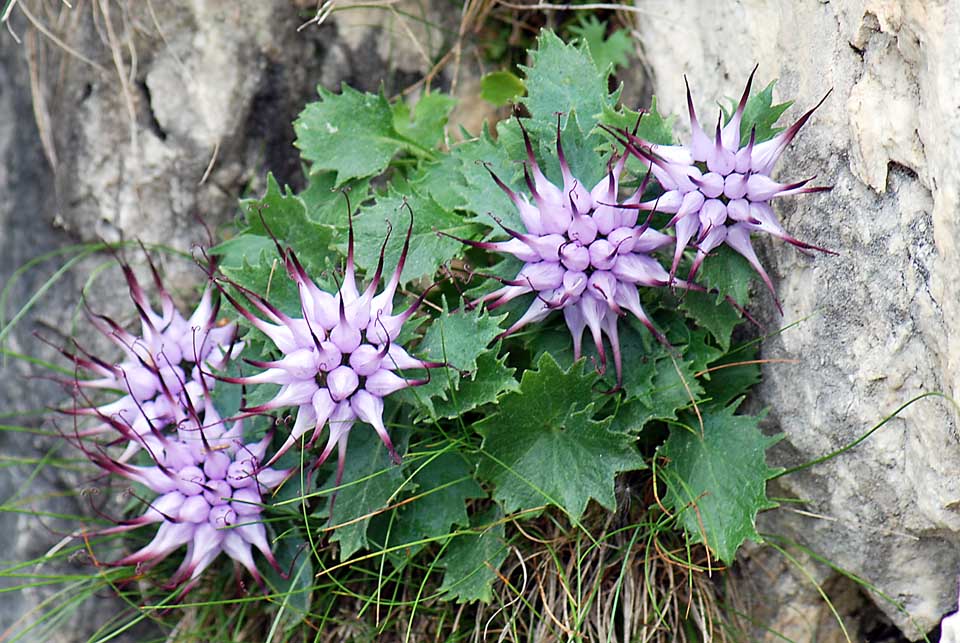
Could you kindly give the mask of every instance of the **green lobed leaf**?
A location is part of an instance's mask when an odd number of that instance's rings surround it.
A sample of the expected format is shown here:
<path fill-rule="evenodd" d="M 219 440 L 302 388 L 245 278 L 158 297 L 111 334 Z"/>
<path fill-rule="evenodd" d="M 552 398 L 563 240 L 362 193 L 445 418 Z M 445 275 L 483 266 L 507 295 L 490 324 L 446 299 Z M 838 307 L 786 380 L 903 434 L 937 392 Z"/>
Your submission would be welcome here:
<path fill-rule="evenodd" d="M 740 312 L 725 300 L 718 301 L 716 296 L 708 293 L 691 291 L 684 294 L 680 306 L 697 325 L 710 333 L 724 351 L 729 349 L 733 330 L 742 320 Z"/>
<path fill-rule="evenodd" d="M 412 114 L 409 105 L 401 100 L 392 105 L 394 129 L 403 137 L 426 149 L 433 149 L 442 138 L 450 114 L 457 102 L 453 97 L 440 93 L 429 93 L 421 96 L 414 108 Z"/>
<path fill-rule="evenodd" d="M 281 261 L 275 252 L 262 252 L 256 264 L 244 259 L 242 264 L 238 266 L 222 265 L 220 269 L 231 281 L 253 292 L 265 297 L 269 302 L 286 314 L 296 317 L 302 315 L 300 299 L 296 284 L 287 275 Z M 235 298 L 248 309 L 255 310 L 234 288 Z M 247 321 L 241 317 L 240 322 L 247 325 Z M 272 342 L 268 342 L 272 348 Z"/>
<path fill-rule="evenodd" d="M 462 307 L 451 313 L 444 298 L 441 312 L 432 322 L 425 334 L 418 351 L 422 357 L 435 361 L 444 361 L 460 371 L 474 371 L 477 367 L 477 358 L 489 350 L 488 346 L 502 331 L 501 324 L 506 315 L 494 315 L 479 306 L 469 311 Z"/>
<path fill-rule="evenodd" d="M 652 97 L 649 110 L 644 111 L 638 127 L 636 122 L 641 113 L 627 108 L 609 106 L 604 109 L 600 122 L 611 127 L 626 129 L 632 132 L 637 127 L 636 135 L 642 139 L 656 144 L 669 145 L 674 144 L 673 130 L 674 116 L 663 116 L 658 110 L 656 97 Z"/>
<path fill-rule="evenodd" d="M 704 398 L 714 405 L 725 406 L 735 399 L 745 394 L 761 380 L 760 364 L 752 363 L 757 357 L 756 344 L 742 347 L 710 364 L 711 369 L 715 369 L 715 376 L 703 382 Z"/>
<path fill-rule="evenodd" d="M 331 541 L 340 543 L 340 560 L 346 560 L 357 551 L 368 546 L 367 529 L 373 513 L 383 509 L 388 501 L 403 485 L 404 477 L 399 466 L 393 463 L 379 437 L 371 427 L 359 422 L 351 431 L 349 448 L 344 470 L 342 486 L 337 493 L 330 525 L 338 527 L 332 532 Z M 406 432 L 391 431 L 391 436 L 398 453 L 404 452 L 407 436 Z M 336 474 L 332 474 L 320 489 L 327 490 L 334 488 Z"/>
<path fill-rule="evenodd" d="M 461 534 L 453 538 L 438 564 L 446 569 L 439 591 L 444 600 L 454 600 L 458 603 L 477 601 L 488 603 L 493 599 L 492 584 L 498 577 L 497 573 L 507 556 L 508 548 L 505 538 L 505 530 L 498 507 L 494 506 L 482 513 L 473 517 L 471 523 L 476 533 Z"/>
<path fill-rule="evenodd" d="M 714 361 L 722 357 L 727 349 L 722 349 L 714 342 L 710 340 L 711 336 L 708 331 L 683 325 L 684 339 L 676 344 L 681 345 L 681 351 L 684 358 L 690 361 L 690 367 L 693 372 L 698 373 L 704 370 Z M 705 373 L 702 378 L 710 380 L 710 373 Z"/>
<path fill-rule="evenodd" d="M 450 364 L 450 368 L 443 370 L 435 370 L 429 383 L 400 393 L 401 397 L 420 406 L 429 417 L 456 417 L 461 412 L 456 402 L 460 397 L 455 393 L 464 382 L 475 382 L 479 358 L 488 353 L 496 354 L 496 347 L 490 350 L 489 345 L 502 331 L 500 324 L 506 315 L 491 315 L 479 307 L 469 311 L 462 307 L 453 313 L 449 312 L 447 303 L 444 298 L 441 313 L 430 323 L 417 352 L 422 359 Z M 480 386 L 470 386 L 469 396 L 464 400 L 471 408 L 490 400 L 482 399 L 491 394 L 489 388 L 497 388 L 493 396 L 511 385 L 503 379 L 505 366 L 497 370 L 495 358 L 493 365 L 485 363 L 493 379 Z M 444 416 L 437 413 L 436 406 L 444 402 Z M 471 380 L 463 379 L 466 373 L 470 373 Z"/>
<path fill-rule="evenodd" d="M 283 244 L 293 249 L 301 262 L 310 272 L 318 272 L 328 266 L 332 255 L 331 247 L 336 231 L 332 226 L 313 221 L 308 218 L 306 206 L 302 198 L 293 194 L 289 187 L 282 190 L 272 174 L 268 174 L 266 192 L 260 199 L 244 199 L 239 204 L 245 216 L 247 226 L 247 233 L 269 239 L 268 226 L 270 231 Z M 286 273 L 282 269 L 276 277 L 287 280 Z"/>
<path fill-rule="evenodd" d="M 604 137 L 597 133 L 590 134 L 586 128 L 581 127 L 581 116 L 574 112 L 563 125 L 561 135 L 564 155 L 574 177 L 590 190 L 608 175 L 608 162 L 611 157 L 611 149 L 602 154 L 597 150 L 605 143 Z M 555 122 L 548 127 L 531 127 L 531 133 L 537 142 L 538 159 L 545 174 L 556 185 L 563 186 L 556 141 L 556 129 Z M 524 192 L 528 191 L 524 185 Z"/>
<path fill-rule="evenodd" d="M 504 394 L 519 389 L 519 384 L 514 376 L 516 369 L 506 366 L 506 356 L 497 358 L 497 350 L 490 350 L 477 357 L 477 367 L 467 378 L 458 378 L 456 389 L 442 398 L 435 398 L 432 403 L 434 416 L 438 418 L 457 418 L 486 404 L 497 402 Z"/>
<path fill-rule="evenodd" d="M 784 112 L 792 105 L 794 101 L 789 101 L 774 105 L 772 96 L 776 80 L 769 83 L 761 92 L 755 94 L 749 98 L 745 107 L 740 129 L 741 137 L 741 146 L 745 146 L 749 141 L 752 129 L 756 126 L 756 144 L 768 140 L 785 128 L 774 126 Z"/>
<path fill-rule="evenodd" d="M 634 437 L 607 430 L 608 421 L 593 421 L 595 374 L 586 372 L 583 360 L 564 372 L 550 355 L 546 354 L 539 359 L 536 371 L 525 371 L 519 390 L 502 397 L 495 413 L 478 422 L 474 427 L 483 437 L 483 457 L 477 474 L 495 484 L 494 498 L 508 511 L 531 508 L 548 503 L 558 505 L 575 521 L 584 513 L 590 497 L 612 511 L 615 507 L 614 480 L 618 472 L 645 468 L 645 464 L 634 446 Z"/>
<path fill-rule="evenodd" d="M 361 93 L 343 84 L 341 94 L 336 94 L 320 86 L 318 90 L 320 100 L 307 105 L 293 125 L 297 136 L 295 144 L 301 151 L 302 157 L 311 163 L 311 173 L 329 171 L 336 172 L 335 186 L 339 187 L 351 179 L 373 176 L 382 172 L 397 152 L 409 147 L 409 143 L 402 139 L 394 127 L 394 114 L 384 94 Z"/>
<path fill-rule="evenodd" d="M 623 387 L 626 393 L 625 403 L 621 405 L 613 421 L 613 427 L 619 431 L 637 434 L 652 420 L 671 420 L 677 417 L 679 411 L 690 406 L 702 397 L 703 389 L 695 374 L 692 361 L 685 356 L 680 356 L 662 346 L 643 329 L 636 329 L 631 326 L 621 331 L 621 342 L 624 358 L 624 378 Z"/>
<path fill-rule="evenodd" d="M 465 187 L 461 165 L 461 161 L 454 153 L 442 155 L 436 162 L 428 162 L 421 164 L 408 180 L 410 188 L 422 195 L 430 196 L 442 207 L 447 210 L 465 210 L 466 199 L 461 194 L 461 190 Z"/>
<path fill-rule="evenodd" d="M 747 539 L 762 542 L 755 525 L 757 512 L 777 505 L 766 497 L 766 481 L 780 471 L 766 465 L 766 449 L 781 438 L 764 436 L 757 427 L 761 418 L 734 414 L 738 403 L 725 408 L 713 407 L 702 410 L 702 430 L 695 418 L 690 418 L 689 427 L 672 430 L 668 439 L 657 451 L 664 463 L 659 476 L 668 489 L 663 501 L 676 516 L 692 541 L 705 543 L 724 563 L 733 563 L 738 547 Z"/>
<path fill-rule="evenodd" d="M 580 119 L 582 128 L 588 132 L 592 131 L 605 108 L 615 106 L 620 91 L 610 94 L 607 90 L 607 71 L 599 72 L 588 52 L 573 44 L 566 44 L 551 31 L 544 29 L 539 36 L 537 49 L 530 52 L 531 62 L 530 67 L 522 67 L 526 75 L 527 96 L 522 101 L 535 121 L 548 122 L 555 120 L 555 114 L 559 112 L 567 116 L 572 112 L 576 112 Z"/>
<path fill-rule="evenodd" d="M 249 264 L 258 264 L 262 254 L 275 254 L 275 243 L 269 237 L 252 234 L 241 233 L 215 246 L 209 250 L 209 254 L 221 257 L 218 266 L 222 268 L 241 268 L 245 262 Z"/>
<path fill-rule="evenodd" d="M 497 226 L 491 214 L 502 220 L 506 226 L 516 229 L 522 229 L 523 225 L 516 207 L 509 198 L 496 184 L 490 174 L 492 172 L 513 189 L 521 189 L 523 171 L 515 161 L 523 157 L 513 158 L 502 144 L 492 138 L 485 126 L 480 136 L 455 147 L 450 154 L 459 161 L 460 178 L 453 189 L 462 201 L 460 208 L 473 215 L 471 221 L 490 227 Z M 510 125 L 502 123 L 498 126 L 498 132 L 502 132 Z M 504 234 L 497 228 L 498 234 Z"/>
<path fill-rule="evenodd" d="M 634 45 L 627 29 L 618 29 L 613 31 L 608 38 L 606 34 L 607 24 L 599 20 L 595 15 L 581 12 L 578 23 L 569 27 L 570 32 L 579 37 L 586 44 L 592 58 L 599 72 L 604 73 L 615 70 L 619 67 L 626 67 L 629 62 L 629 53 L 633 51 Z"/>
<path fill-rule="evenodd" d="M 359 179 L 349 181 L 336 188 L 336 174 L 332 172 L 319 172 L 309 175 L 307 188 L 298 195 L 302 200 L 306 208 L 308 219 L 316 223 L 342 228 L 346 226 L 348 217 L 347 196 L 354 210 L 369 197 L 369 179 Z"/>
<path fill-rule="evenodd" d="M 379 528 L 389 536 L 386 548 L 408 545 L 403 551 L 395 552 L 392 556 L 400 566 L 425 546 L 420 541 L 430 539 L 441 540 L 450 533 L 452 526 L 467 527 L 469 523 L 466 507 L 467 500 L 487 497 L 473 476 L 476 462 L 471 462 L 460 452 L 448 451 L 438 454 L 429 454 L 412 464 L 417 468 L 412 480 L 416 493 L 413 498 L 394 511 L 379 517 Z"/>
<path fill-rule="evenodd" d="M 355 256 L 358 266 L 372 274 L 379 260 L 381 248 L 389 227 L 393 229 L 385 251 L 385 275 L 389 275 L 397 264 L 410 222 L 410 211 L 404 205 L 405 201 L 413 213 L 413 230 L 408 254 L 402 277 L 402 284 L 433 276 L 441 265 L 461 254 L 463 244 L 455 239 L 438 234 L 443 232 L 456 237 L 469 238 L 479 234 L 479 227 L 469 223 L 462 217 L 442 207 L 432 197 L 419 195 L 415 190 L 403 194 L 393 191 L 362 210 L 354 221 L 356 240 Z"/>
<path fill-rule="evenodd" d="M 481 79 L 481 88 L 480 97 L 485 100 L 499 107 L 515 101 L 518 97 L 523 96 L 526 91 L 526 87 L 522 79 L 508 71 L 496 71 L 484 75 Z"/>
<path fill-rule="evenodd" d="M 749 297 L 750 284 L 756 277 L 756 273 L 747 260 L 725 244 L 710 253 L 703 263 L 698 275 L 698 280 L 710 290 L 716 290 L 715 300 L 718 304 L 725 303 L 725 297 L 730 295 L 739 305 L 745 305 Z"/>

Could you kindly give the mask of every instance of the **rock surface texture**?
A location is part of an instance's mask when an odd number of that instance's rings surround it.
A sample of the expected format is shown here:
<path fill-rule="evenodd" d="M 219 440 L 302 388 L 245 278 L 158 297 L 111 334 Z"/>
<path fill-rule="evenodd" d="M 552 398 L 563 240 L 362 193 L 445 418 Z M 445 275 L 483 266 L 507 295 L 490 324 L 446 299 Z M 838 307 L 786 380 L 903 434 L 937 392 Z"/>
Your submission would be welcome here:
<path fill-rule="evenodd" d="M 240 196 L 260 192 L 268 169 L 284 184 L 302 181 L 291 121 L 314 96 L 317 83 L 336 89 L 343 81 L 363 90 L 395 93 L 422 78 L 456 29 L 458 11 L 447 11 L 453 26 L 437 24 L 442 15 L 423 20 L 430 8 L 411 1 L 401 12 L 360 10 L 296 31 L 315 14 L 317 3 L 276 0 L 233 2 L 182 0 L 167 2 L 100 0 L 60 3 L 20 0 L 12 12 L 9 26 L 16 37 L 0 30 L 0 113 L 0 198 L 0 287 L 29 260 L 53 250 L 62 253 L 27 270 L 11 287 L 3 321 L 9 320 L 61 265 L 77 255 L 70 244 L 138 239 L 186 254 L 209 241 L 198 217 L 214 228 L 234 217 Z M 88 475 L 48 466 L 25 488 L 20 488 L 54 441 L 24 433 L 0 432 L 0 453 L 25 465 L 0 468 L 0 499 L 28 510 L 90 515 L 86 494 L 73 492 L 102 485 Z M 87 279 L 108 257 L 77 259 L 1 340 L 5 350 L 58 362 L 56 353 L 31 336 L 37 330 L 61 344 L 75 330 L 79 341 L 100 354 L 111 354 L 86 328 L 78 304 Z M 46 406 L 61 404 L 66 394 L 61 386 L 31 377 L 38 372 L 9 355 L 0 362 L 0 410 L 20 423 L 51 431 L 51 423 L 40 415 Z M 0 560 L 12 563 L 40 557 L 77 526 L 74 521 L 40 521 L 31 516 L 5 512 L 0 520 Z M 126 607 L 102 591 L 75 613 L 66 612 L 49 633 L 34 629 L 25 639 L 64 643 L 85 640 L 104 620 L 97 615 L 118 613 Z M 87 285 L 86 296 L 93 309 L 129 323 L 134 318 L 119 271 L 113 266 Z M 0 605 L 0 633 L 18 630 L 56 602 L 38 609 L 51 593 L 40 587 L 6 594 Z M 194 287 L 204 274 L 189 261 L 154 251 L 174 295 L 192 301 Z M 125 257 L 143 268 L 142 253 L 131 247 Z M 81 556 L 62 563 L 89 570 L 89 561 Z M 122 640 L 142 640 L 145 634 L 131 631 Z"/>
<path fill-rule="evenodd" d="M 637 2 L 645 12 L 638 31 L 654 77 L 654 89 L 668 113 L 685 111 L 683 74 L 687 74 L 700 107 L 736 94 L 756 62 L 761 83 L 779 77 L 778 96 L 797 98 L 793 119 L 833 90 L 780 163 L 780 180 L 818 176 L 821 183 L 835 185 L 833 192 L 789 201 L 779 211 L 786 228 L 800 238 L 841 252 L 839 257 L 806 257 L 784 244 L 766 242 L 764 255 L 786 309 L 783 319 L 767 304 L 768 328 L 793 327 L 763 343 L 763 357 L 798 361 L 765 365 L 759 399 L 770 410 L 769 429 L 787 434 L 776 456 L 782 466 L 798 465 L 848 444 L 913 397 L 929 390 L 960 398 L 960 282 L 956 278 L 960 237 L 960 70 L 955 61 L 960 37 L 960 6 L 953 2 L 892 1 L 703 2 L 683 0 L 671 3 Z M 960 443 L 954 410 L 945 401 L 930 397 L 910 407 L 859 446 L 836 459 L 780 480 L 787 494 L 806 500 L 807 517 L 781 511 L 766 518 L 765 529 L 796 539 L 905 606 L 905 613 L 875 595 L 875 601 L 910 639 L 920 638 L 957 606 L 957 580 L 960 569 Z"/>

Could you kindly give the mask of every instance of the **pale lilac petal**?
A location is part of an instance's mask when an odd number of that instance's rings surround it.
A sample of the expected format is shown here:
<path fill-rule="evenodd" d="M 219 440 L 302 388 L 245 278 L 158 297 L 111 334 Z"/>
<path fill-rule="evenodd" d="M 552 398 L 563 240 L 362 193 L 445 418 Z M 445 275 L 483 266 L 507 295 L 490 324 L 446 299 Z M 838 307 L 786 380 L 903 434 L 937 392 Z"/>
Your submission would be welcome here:
<path fill-rule="evenodd" d="M 665 286 L 670 278 L 668 274 L 658 261 L 646 255 L 638 254 L 628 254 L 618 258 L 612 270 L 613 275 L 621 282 L 628 284 L 638 284 L 653 287 Z"/>
<path fill-rule="evenodd" d="M 598 230 L 597 224 L 592 217 L 584 215 L 576 215 L 573 219 L 567 231 L 567 239 L 578 242 L 584 245 L 589 245 L 597 238 Z"/>
<path fill-rule="evenodd" d="M 721 195 L 724 190 L 725 181 L 723 176 L 715 172 L 709 172 L 695 182 L 704 196 L 709 199 L 713 199 Z"/>
<path fill-rule="evenodd" d="M 723 224 L 710 229 L 698 243 L 697 253 L 687 278 L 688 281 L 692 281 L 695 277 L 703 261 L 709 252 L 723 243 L 726 237 L 727 229 Z"/>
<path fill-rule="evenodd" d="M 700 226 L 699 217 L 691 215 L 683 218 L 676 222 L 675 226 L 676 234 L 676 246 L 673 260 L 670 271 L 671 278 L 675 274 L 684 251 L 690 241 L 698 231 Z"/>
<path fill-rule="evenodd" d="M 574 350 L 574 359 L 579 360 L 582 354 L 582 337 L 586 324 L 581 308 L 577 305 L 563 307 L 564 318 L 573 338 Z"/>
<path fill-rule="evenodd" d="M 617 257 L 617 248 L 605 239 L 598 239 L 591 244 L 589 248 L 590 260 L 591 265 L 596 269 L 601 270 L 609 270 L 613 265 Z"/>
<path fill-rule="evenodd" d="M 699 217 L 701 230 L 721 226 L 727 221 L 727 212 L 725 204 L 721 201 L 717 199 L 708 199 L 704 204 L 700 211 Z"/>
<path fill-rule="evenodd" d="M 590 254 L 589 249 L 576 242 L 571 242 L 561 247 L 560 254 L 561 262 L 568 270 L 579 271 L 586 270 L 590 264 Z"/>
<path fill-rule="evenodd" d="M 646 254 L 667 246 L 675 242 L 675 238 L 651 228 L 647 228 L 634 240 L 633 253 Z"/>
<path fill-rule="evenodd" d="M 386 369 L 382 369 L 367 378 L 364 387 L 368 391 L 374 395 L 381 397 L 386 397 L 397 391 L 407 388 L 409 384 L 405 379 Z"/>
<path fill-rule="evenodd" d="M 384 406 L 382 398 L 374 395 L 364 390 L 359 390 L 350 400 L 351 407 L 358 419 L 371 425 L 375 430 L 395 462 L 399 464 L 400 458 L 395 449 L 383 421 L 383 414 Z"/>
<path fill-rule="evenodd" d="M 352 394 L 356 391 L 359 385 L 359 378 L 353 369 L 346 365 L 342 365 L 329 373 L 326 379 L 326 386 L 332 399 L 337 402 L 347 399 Z"/>
<path fill-rule="evenodd" d="M 379 370 L 385 354 L 385 352 L 378 348 L 369 344 L 365 344 L 358 347 L 349 357 L 349 365 L 358 376 L 365 377 Z"/>
<path fill-rule="evenodd" d="M 757 257 L 750 240 L 750 230 L 746 224 L 739 223 L 727 228 L 725 243 L 744 257 L 752 266 L 764 282 L 773 297 L 778 309 L 782 313 L 782 308 L 776 295 L 776 291 L 770 278 Z"/>
<path fill-rule="evenodd" d="M 559 287 L 562 283 L 565 268 L 560 263 L 548 262 L 539 262 L 525 265 L 517 275 L 516 281 L 522 283 L 527 283 L 532 290 L 539 291 L 553 289 Z"/>

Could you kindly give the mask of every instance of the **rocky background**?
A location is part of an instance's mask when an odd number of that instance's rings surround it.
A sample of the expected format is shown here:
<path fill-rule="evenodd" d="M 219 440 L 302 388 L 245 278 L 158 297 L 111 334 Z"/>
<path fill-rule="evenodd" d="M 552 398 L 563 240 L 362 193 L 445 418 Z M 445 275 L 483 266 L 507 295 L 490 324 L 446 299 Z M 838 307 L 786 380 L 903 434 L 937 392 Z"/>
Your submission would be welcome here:
<path fill-rule="evenodd" d="M 960 70 L 955 61 L 960 34 L 960 6 L 952 2 L 893 1 L 639 0 L 618 15 L 634 29 L 639 63 L 621 76 L 635 102 L 655 91 L 665 112 L 684 114 L 683 73 L 688 74 L 699 105 L 737 94 L 757 61 L 759 82 L 780 78 L 777 95 L 798 98 L 793 118 L 833 91 L 781 163 L 793 180 L 815 175 L 835 188 L 832 194 L 786 201 L 779 210 L 786 227 L 798 237 L 840 251 L 840 257 L 807 258 L 785 244 L 763 243 L 764 258 L 785 305 L 783 319 L 758 297 L 768 329 L 790 328 L 764 341 L 762 358 L 793 361 L 766 364 L 756 405 L 769 407 L 768 430 L 787 434 L 773 456 L 782 467 L 800 464 L 850 443 L 910 399 L 929 390 L 960 397 L 960 281 L 956 280 L 960 235 Z M 181 0 L 21 1 L 10 14 L 10 32 L 0 34 L 0 284 L 32 258 L 57 250 L 61 254 L 30 269 L 12 285 L 3 319 L 9 320 L 74 252 L 71 244 L 137 238 L 187 252 L 208 239 L 199 218 L 213 228 L 233 218 L 238 196 L 259 190 L 267 170 L 295 186 L 301 181 L 290 123 L 320 83 L 335 89 L 342 80 L 357 88 L 415 95 L 425 73 L 437 88 L 473 96 L 485 63 L 471 44 L 494 0 L 447 3 L 398 2 L 357 9 L 344 2 L 318 26 L 316 2 Z M 782 478 L 773 495 L 804 499 L 805 505 L 764 515 L 762 530 L 796 541 L 877 589 L 871 594 L 838 572 L 807 560 L 809 573 L 834 597 L 854 640 L 917 640 L 957 606 L 960 522 L 960 445 L 954 409 L 940 398 L 927 398 L 908 408 L 856 449 L 815 468 Z M 758 621 L 798 641 L 843 640 L 809 578 L 767 548 L 748 550 L 737 572 L 737 594 Z M 4 350 L 54 358 L 30 333 L 56 338 L 74 328 L 79 292 L 106 259 L 87 257 L 53 284 L 2 343 Z M 47 467 L 24 488 L 33 465 L 0 467 L 0 498 L 37 510 L 84 513 L 86 498 L 58 491 L 83 487 L 84 479 Z M 24 362 L 7 355 L 0 365 L 0 410 L 5 420 L 62 400 L 63 388 L 36 377 Z M 7 512 L 0 519 L 0 558 L 22 560 L 41 556 L 71 527 Z M 119 271 L 107 269 L 87 289 L 96 310 L 125 315 Z M 8 461 L 41 457 L 50 446 L 42 437 L 0 431 L 0 452 Z M 49 595 L 39 589 L 4 594 L 0 606 L 0 633 Z M 187 261 L 165 254 L 162 267 L 174 291 L 186 297 L 202 274 Z M 95 625 L 79 613 L 51 641 L 82 641 Z M 458 109 L 455 119 L 475 132 L 486 111 L 474 100 Z M 95 611 L 112 609 L 106 596 L 87 605 Z M 16 423 L 41 425 L 33 415 Z M 883 595 L 906 606 L 900 612 Z"/>
<path fill-rule="evenodd" d="M 796 325 L 763 343 L 763 358 L 798 360 L 793 364 L 766 364 L 758 401 L 770 409 L 769 428 L 787 434 L 775 458 L 783 467 L 802 463 L 849 443 L 919 393 L 930 391 L 960 397 L 960 282 L 956 279 L 960 238 L 960 70 L 955 61 L 960 37 L 960 5 L 954 2 L 887 1 L 705 2 L 683 0 L 670 3 L 639 3 L 647 12 L 637 29 L 663 108 L 678 114 L 683 108 L 683 73 L 690 78 L 700 100 L 732 94 L 758 61 L 760 81 L 779 78 L 779 95 L 798 98 L 794 119 L 832 89 L 832 93 L 779 164 L 796 180 L 816 174 L 821 182 L 836 186 L 830 196 L 787 203 L 779 210 L 786 228 L 798 236 L 841 252 L 839 257 L 809 259 L 783 244 L 767 243 L 765 263 L 772 268 L 786 312 L 782 320 L 768 315 L 769 327 Z M 805 472 L 782 478 L 782 494 L 807 500 L 803 513 L 781 511 L 767 517 L 765 531 L 789 535 L 905 606 L 904 614 L 874 593 L 873 600 L 912 639 L 933 628 L 945 612 L 956 609 L 960 551 L 960 453 L 955 410 L 944 400 L 928 398 L 909 408 L 854 450 Z M 810 640 L 801 633 L 811 600 L 798 598 L 779 610 L 779 619 L 792 622 L 799 640 Z M 770 591 L 776 594 L 780 580 L 770 578 Z M 837 575 L 821 569 L 821 580 Z"/>

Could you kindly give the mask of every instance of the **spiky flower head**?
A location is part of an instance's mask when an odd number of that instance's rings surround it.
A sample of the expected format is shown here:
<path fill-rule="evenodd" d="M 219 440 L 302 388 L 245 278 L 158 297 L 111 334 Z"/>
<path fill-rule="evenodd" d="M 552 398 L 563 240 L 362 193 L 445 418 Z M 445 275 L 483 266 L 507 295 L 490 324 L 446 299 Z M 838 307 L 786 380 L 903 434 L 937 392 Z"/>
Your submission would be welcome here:
<path fill-rule="evenodd" d="M 101 434 L 111 429 L 111 419 L 132 429 L 135 434 L 146 435 L 152 425 L 164 426 L 188 419 L 187 409 L 203 410 L 204 390 L 215 385 L 208 371 L 222 368 L 228 359 L 240 352 L 243 344 L 236 342 L 236 323 L 217 324 L 221 300 L 208 284 L 198 306 L 189 317 L 184 317 L 177 309 L 148 256 L 149 265 L 159 297 L 160 311 L 155 310 L 130 266 L 121 260 L 121 266 L 141 323 L 141 335 L 135 335 L 107 316 L 88 311 L 89 318 L 99 331 L 122 350 L 122 360 L 112 363 L 78 348 L 78 352 L 60 351 L 81 369 L 94 375 L 89 379 L 77 378 L 73 384 L 80 393 L 89 388 L 121 391 L 121 397 L 101 405 L 80 406 L 69 413 L 98 418 L 101 422 L 83 432 L 85 436 Z M 122 459 L 127 459 L 140 448 L 140 443 L 133 439 Z M 89 400 L 84 393 L 84 405 Z"/>
<path fill-rule="evenodd" d="M 169 581 L 171 588 L 185 584 L 187 589 L 195 584 L 204 570 L 223 552 L 248 570 L 258 584 L 264 586 L 253 557 L 252 547 L 258 549 L 271 565 L 277 568 L 261 518 L 264 495 L 279 485 L 291 472 L 261 466 L 272 436 L 268 434 L 260 442 L 244 444 L 241 419 L 227 427 L 208 398 L 202 422 L 198 416 L 178 426 L 175 434 L 162 431 L 151 423 L 151 431 L 143 435 L 135 433 L 127 424 L 114 418 L 103 419 L 129 441 L 138 443 L 153 461 L 147 466 L 135 465 L 111 458 L 98 447 L 90 447 L 82 440 L 78 443 L 91 460 L 103 470 L 142 485 L 158 495 L 147 503 L 148 509 L 140 516 L 99 532 L 105 534 L 121 532 L 152 524 L 159 525 L 154 538 L 140 550 L 114 561 L 114 565 L 136 565 L 142 570 L 151 568 L 181 547 L 186 546 L 186 554 L 181 565 Z"/>
<path fill-rule="evenodd" d="M 504 286 L 478 299 L 492 309 L 531 292 L 536 296 L 528 310 L 501 335 L 511 334 L 529 324 L 542 320 L 555 310 L 561 310 L 573 338 L 575 359 L 581 357 L 583 331 L 589 328 L 600 359 L 600 371 L 607 365 L 602 336 L 607 336 L 611 345 L 618 384 L 622 378 L 621 352 L 618 335 L 618 318 L 628 310 L 664 344 L 666 339 L 653 325 L 641 305 L 637 286 L 658 287 L 668 284 L 669 274 L 650 253 L 673 242 L 673 238 L 649 227 L 649 220 L 638 225 L 638 205 L 647 186 L 647 180 L 623 203 L 617 203 L 620 177 L 624 169 L 626 156 L 611 161 L 607 176 L 589 190 L 574 177 L 563 153 L 558 121 L 557 134 L 557 153 L 563 180 L 563 186 L 554 185 L 546 178 L 535 160 L 529 135 L 522 129 L 528 158 L 524 169 L 526 181 L 533 202 L 512 190 L 491 172 L 495 181 L 509 196 L 519 211 L 526 231 L 517 231 L 500 225 L 511 237 L 509 241 L 479 242 L 460 239 L 464 243 L 489 250 L 513 255 L 525 263 L 514 279 L 503 281 Z M 691 287 L 685 281 L 677 280 L 676 286 Z"/>
<path fill-rule="evenodd" d="M 288 316 L 257 294 L 234 284 L 264 319 L 256 315 L 227 292 L 229 299 L 240 313 L 273 342 L 282 355 L 280 359 L 252 364 L 265 370 L 255 375 L 222 379 L 241 384 L 277 384 L 282 387 L 273 399 L 260 405 L 241 409 L 245 413 L 261 413 L 297 406 L 297 416 L 289 436 L 267 464 L 272 464 L 312 429 L 308 449 L 318 440 L 325 426 L 329 428 L 327 443 L 315 465 L 324 463 L 336 446 L 338 453 L 337 485 L 342 477 L 349 434 L 357 420 L 373 427 L 396 462 L 400 461 L 383 421 L 384 398 L 395 392 L 428 380 L 407 380 L 397 372 L 407 369 L 429 369 L 442 365 L 413 358 L 396 340 L 404 323 L 417 309 L 429 290 L 402 312 L 394 314 L 393 303 L 409 248 L 413 213 L 396 269 L 380 294 L 375 293 L 382 282 L 386 240 L 381 249 L 379 261 L 370 284 L 360 293 L 356 283 L 352 218 L 349 228 L 348 252 L 343 280 L 335 294 L 324 291 L 309 276 L 292 250 L 276 245 L 289 276 L 298 286 L 301 317 Z"/>
<path fill-rule="evenodd" d="M 722 111 L 718 119 L 714 136 L 708 136 L 699 124 L 688 83 L 687 100 L 692 134 L 689 146 L 667 146 L 648 143 L 625 130 L 610 131 L 626 146 L 628 152 L 646 163 L 665 191 L 658 199 L 639 203 L 640 210 L 674 214 L 668 225 L 675 227 L 676 243 L 670 274 L 672 280 L 684 251 L 690 243 L 697 249 L 687 280 L 693 280 L 707 253 L 724 243 L 747 259 L 773 294 L 777 307 L 782 310 L 769 277 L 758 259 L 751 242 L 752 232 L 764 232 L 780 238 L 802 249 L 830 251 L 798 240 L 785 232 L 769 202 L 776 197 L 824 191 L 832 188 L 807 185 L 816 177 L 789 184 L 779 183 L 770 177 L 775 165 L 786 148 L 826 97 L 788 128 L 770 140 L 757 143 L 755 126 L 745 146 L 741 140 L 741 125 L 756 68 L 749 78 L 736 110 L 727 123 L 722 125 Z"/>

